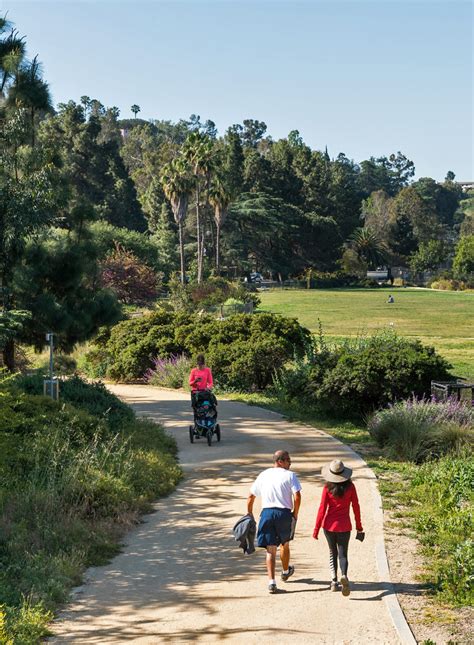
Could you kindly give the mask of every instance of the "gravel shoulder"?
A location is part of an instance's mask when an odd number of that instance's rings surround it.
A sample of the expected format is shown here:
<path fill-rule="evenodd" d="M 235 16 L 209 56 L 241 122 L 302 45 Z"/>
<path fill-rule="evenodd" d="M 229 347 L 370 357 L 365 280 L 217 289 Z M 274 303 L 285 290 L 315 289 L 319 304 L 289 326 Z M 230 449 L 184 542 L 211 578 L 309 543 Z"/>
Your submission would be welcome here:
<path fill-rule="evenodd" d="M 137 385 L 116 385 L 109 388 L 134 407 L 137 412 L 164 424 L 177 440 L 185 478 L 173 494 L 157 503 L 152 514 L 126 536 L 123 551 L 107 565 L 88 570 L 83 586 L 75 591 L 70 604 L 53 625 L 55 643 L 178 643 L 193 642 L 262 643 L 279 638 L 289 643 L 354 644 L 395 644 L 403 642 L 394 626 L 388 607 L 397 589 L 386 579 L 379 579 L 376 553 L 383 535 L 379 498 L 373 474 L 360 457 L 340 442 L 320 431 L 289 423 L 273 412 L 230 401 L 221 401 L 218 408 L 223 440 L 210 447 L 202 440 L 190 445 L 188 431 L 191 412 L 188 397 L 182 393 Z M 302 482 L 303 502 L 292 552 L 292 562 L 296 567 L 295 575 L 286 583 L 279 583 L 280 593 L 270 596 L 267 589 L 263 549 L 250 556 L 242 555 L 231 534 L 232 525 L 245 511 L 245 502 L 250 484 L 259 472 L 270 465 L 271 453 L 280 448 L 288 449 L 292 456 L 292 467 Z M 366 539 L 363 545 L 352 538 L 349 553 L 352 594 L 347 598 L 329 591 L 328 549 L 324 539 L 313 541 L 312 532 L 323 483 L 319 475 L 321 466 L 334 458 L 341 458 L 352 467 L 360 499 Z"/>

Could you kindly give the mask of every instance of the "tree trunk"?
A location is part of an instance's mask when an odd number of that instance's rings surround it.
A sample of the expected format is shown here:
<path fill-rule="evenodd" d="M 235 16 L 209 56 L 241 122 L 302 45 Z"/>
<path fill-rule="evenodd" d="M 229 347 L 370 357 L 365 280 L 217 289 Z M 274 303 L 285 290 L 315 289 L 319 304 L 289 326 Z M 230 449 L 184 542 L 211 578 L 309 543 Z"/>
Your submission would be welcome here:
<path fill-rule="evenodd" d="M 13 372 L 15 371 L 15 347 L 14 340 L 10 338 L 6 343 L 3 349 L 2 356 L 3 354 L 3 362 L 8 371 Z"/>
<path fill-rule="evenodd" d="M 196 195 L 196 217 L 197 239 L 197 279 L 198 285 L 202 280 L 202 273 L 201 250 L 201 233 L 200 210 L 200 197 L 199 180 L 199 176 L 197 180 Z"/>
<path fill-rule="evenodd" d="M 220 224 L 216 222 L 216 238 L 215 242 L 216 248 L 216 273 L 219 277 L 220 273 Z"/>
<path fill-rule="evenodd" d="M 184 286 L 186 278 L 185 273 L 185 265 L 184 250 L 183 235 L 182 226 L 182 222 L 180 221 L 178 225 L 179 233 L 180 256 L 181 270 L 181 281 Z"/>

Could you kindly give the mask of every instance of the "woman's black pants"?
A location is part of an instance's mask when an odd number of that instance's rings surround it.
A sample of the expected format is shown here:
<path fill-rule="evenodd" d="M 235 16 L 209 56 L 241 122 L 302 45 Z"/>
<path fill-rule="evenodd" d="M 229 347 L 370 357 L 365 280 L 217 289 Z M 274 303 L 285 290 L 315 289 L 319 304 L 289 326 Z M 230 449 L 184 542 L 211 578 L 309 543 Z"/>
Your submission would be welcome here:
<path fill-rule="evenodd" d="M 337 580 L 338 560 L 341 571 L 341 574 L 347 576 L 348 566 L 348 548 L 350 535 L 350 531 L 342 532 L 329 531 L 324 528 L 324 533 L 326 537 L 330 551 L 330 565 L 332 577 L 332 580 Z"/>

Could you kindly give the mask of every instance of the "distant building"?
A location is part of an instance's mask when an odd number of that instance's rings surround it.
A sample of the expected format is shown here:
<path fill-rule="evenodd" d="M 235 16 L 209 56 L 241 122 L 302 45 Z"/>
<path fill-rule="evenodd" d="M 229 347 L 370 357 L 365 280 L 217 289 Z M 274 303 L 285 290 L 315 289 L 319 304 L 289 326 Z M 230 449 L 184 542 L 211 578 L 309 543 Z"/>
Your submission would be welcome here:
<path fill-rule="evenodd" d="M 461 187 L 463 192 L 467 192 L 470 190 L 474 189 L 474 181 L 469 181 L 465 182 L 457 182 Z"/>

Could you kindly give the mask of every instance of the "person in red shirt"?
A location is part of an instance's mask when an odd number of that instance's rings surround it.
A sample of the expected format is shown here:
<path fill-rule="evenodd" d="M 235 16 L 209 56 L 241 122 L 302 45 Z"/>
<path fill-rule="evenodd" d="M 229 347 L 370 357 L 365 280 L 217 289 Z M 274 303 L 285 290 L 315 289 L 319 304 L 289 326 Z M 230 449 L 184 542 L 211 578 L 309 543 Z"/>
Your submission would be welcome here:
<path fill-rule="evenodd" d="M 328 465 L 322 468 L 322 475 L 326 482 L 324 487 L 313 533 L 313 538 L 318 539 L 319 532 L 322 526 L 328 543 L 330 554 L 330 564 L 332 579 L 330 587 L 331 591 L 338 591 L 340 587 L 337 576 L 338 560 L 341 571 L 342 594 L 347 597 L 350 593 L 350 589 L 348 577 L 348 546 L 352 527 L 349 513 L 351 504 L 354 514 L 358 539 L 363 541 L 364 535 L 361 521 L 360 508 L 356 488 L 351 480 L 352 470 L 344 465 L 341 460 L 334 460 Z"/>
<path fill-rule="evenodd" d="M 189 384 L 191 388 L 191 398 L 192 406 L 194 407 L 196 399 L 196 394 L 201 391 L 211 390 L 213 386 L 213 379 L 211 370 L 205 364 L 205 358 L 203 354 L 199 354 L 197 357 L 197 367 L 191 370 L 189 378 Z M 216 403 L 214 395 L 212 395 L 214 404 Z"/>

